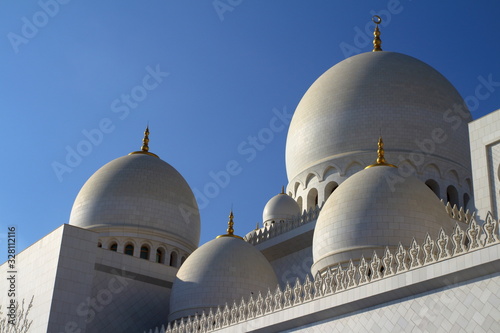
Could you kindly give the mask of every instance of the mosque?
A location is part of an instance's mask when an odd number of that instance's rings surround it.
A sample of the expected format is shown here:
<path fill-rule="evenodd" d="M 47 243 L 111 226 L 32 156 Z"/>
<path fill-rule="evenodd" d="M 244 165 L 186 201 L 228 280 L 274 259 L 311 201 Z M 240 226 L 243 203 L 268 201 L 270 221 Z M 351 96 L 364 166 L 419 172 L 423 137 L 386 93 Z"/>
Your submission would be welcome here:
<path fill-rule="evenodd" d="M 382 50 L 377 17 L 373 52 L 358 54 L 333 66 L 315 81 L 298 104 L 289 128 L 286 145 L 287 186 L 264 206 L 261 226 L 238 237 L 238 217 L 230 211 L 227 232 L 200 246 L 200 217 L 194 194 L 180 172 L 149 150 L 149 129 L 145 131 L 142 149 L 109 162 L 88 178 L 75 199 L 69 221 L 21 252 L 17 258 L 20 299 L 33 303 L 29 310 L 30 332 L 135 332 L 139 333 L 236 332 L 404 332 L 425 331 L 500 332 L 500 244 L 498 223 L 500 204 L 500 109 L 474 121 L 461 96 L 449 81 L 429 65 L 410 56 Z M 0 269 L 4 277 L 9 270 L 5 262 Z M 8 281 L 1 279 L 0 290 L 6 290 Z"/>

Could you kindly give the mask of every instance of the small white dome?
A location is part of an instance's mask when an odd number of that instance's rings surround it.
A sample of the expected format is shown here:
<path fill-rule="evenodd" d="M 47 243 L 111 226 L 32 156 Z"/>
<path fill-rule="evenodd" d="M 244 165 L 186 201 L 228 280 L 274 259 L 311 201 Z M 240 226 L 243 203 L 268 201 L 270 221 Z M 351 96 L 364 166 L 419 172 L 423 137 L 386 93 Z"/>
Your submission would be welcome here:
<path fill-rule="evenodd" d="M 375 249 L 381 257 L 386 246 L 394 248 L 401 242 L 405 246 L 409 246 L 414 237 L 420 245 L 428 232 L 433 237 L 437 236 L 441 227 L 447 231 L 451 231 L 452 225 L 444 206 L 434 194 L 423 182 L 412 176 L 405 178 L 401 177 L 397 168 L 386 166 L 377 166 L 360 171 L 353 175 L 340 185 L 327 200 L 318 218 L 313 237 L 313 265 L 311 269 L 313 275 L 333 265 L 346 263 L 349 259 L 358 260 L 363 256 L 370 259 Z"/>
<path fill-rule="evenodd" d="M 300 213 L 300 208 L 297 202 L 293 198 L 286 194 L 282 192 L 269 200 L 264 208 L 263 213 L 263 220 L 265 223 L 274 221 L 277 222 L 284 221 L 292 219 Z"/>
<path fill-rule="evenodd" d="M 263 254 L 254 247 L 240 238 L 232 236 L 226 236 L 217 238 L 201 246 L 190 255 L 179 270 L 173 285 L 170 300 L 170 309 L 169 322 L 196 313 L 200 316 L 204 309 L 208 314 L 209 309 L 228 303 L 232 304 L 233 300 L 240 301 L 243 296 L 246 300 L 252 292 L 256 296 L 258 292 L 267 293 L 268 288 L 274 291 L 278 283 L 274 270 Z"/>
<path fill-rule="evenodd" d="M 90 177 L 81 189 L 75 200 L 70 217 L 70 224 L 84 228 L 93 229 L 97 231 L 101 228 L 120 227 L 131 227 L 138 232 L 149 232 L 167 234 L 177 240 L 184 243 L 193 250 L 198 246 L 200 235 L 200 219 L 197 203 L 189 186 L 180 173 L 167 163 L 156 157 L 143 153 L 139 153 L 118 158 L 104 165 Z"/>

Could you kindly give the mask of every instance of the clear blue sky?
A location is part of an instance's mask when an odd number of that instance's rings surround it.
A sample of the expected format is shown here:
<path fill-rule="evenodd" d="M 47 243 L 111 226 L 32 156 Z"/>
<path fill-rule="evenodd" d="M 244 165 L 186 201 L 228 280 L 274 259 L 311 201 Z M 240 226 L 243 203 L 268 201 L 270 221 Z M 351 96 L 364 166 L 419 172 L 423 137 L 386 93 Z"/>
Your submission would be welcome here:
<path fill-rule="evenodd" d="M 287 183 L 284 156 L 287 127 L 273 133 L 260 151 L 243 153 L 237 147 L 248 148 L 250 138 L 267 128 L 276 111 L 291 113 L 309 86 L 327 69 L 351 54 L 371 51 L 371 39 L 363 32 L 372 15 L 379 14 L 385 20 L 381 28 L 383 49 L 408 54 L 428 63 L 446 76 L 464 97 L 475 96 L 480 77 L 500 82 L 498 22 L 500 3 L 493 1 L 300 1 L 294 0 L 146 1 L 8 1 L 0 1 L 0 132 L 3 152 L 0 167 L 0 239 L 5 236 L 7 225 L 18 225 L 19 251 L 68 221 L 73 201 L 84 182 L 100 167 L 110 161 L 140 148 L 144 126 L 150 122 L 150 149 L 173 166 L 184 176 L 192 188 L 204 193 L 206 185 L 212 181 L 211 174 L 226 169 L 228 161 L 236 161 L 241 170 L 201 205 L 202 244 L 225 231 L 228 211 L 234 207 L 237 234 L 244 235 L 261 219 L 263 206 Z M 500 87 L 494 86 L 472 113 L 475 119 L 500 107 Z M 70 167 L 66 161 L 67 148 L 84 151 L 87 155 L 73 161 Z M 101 127 L 102 137 L 94 137 L 95 144 L 85 146 L 85 133 Z M 72 171 L 55 174 L 54 163 L 65 165 Z M 128 101 L 121 96 L 131 94 L 137 99 Z M 143 78 L 153 71 L 157 80 Z"/>

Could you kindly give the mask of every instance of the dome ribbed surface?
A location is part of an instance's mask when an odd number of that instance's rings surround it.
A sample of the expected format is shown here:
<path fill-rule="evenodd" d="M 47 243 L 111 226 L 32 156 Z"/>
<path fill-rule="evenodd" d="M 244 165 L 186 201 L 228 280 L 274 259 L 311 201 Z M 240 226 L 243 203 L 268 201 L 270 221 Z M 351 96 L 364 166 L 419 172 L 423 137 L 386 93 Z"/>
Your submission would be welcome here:
<path fill-rule="evenodd" d="M 358 260 L 363 256 L 370 259 L 375 249 L 381 258 L 386 245 L 393 248 L 401 242 L 407 248 L 414 237 L 420 245 L 428 232 L 435 239 L 442 227 L 446 232 L 451 232 L 452 224 L 444 206 L 435 195 L 423 182 L 412 176 L 405 178 L 400 175 L 397 168 L 385 166 L 376 166 L 359 172 L 350 177 L 337 188 L 328 199 L 319 215 L 313 237 L 313 259 L 314 263 L 311 269 L 313 274 L 326 268 L 339 263 L 345 264 L 349 259 Z"/>
<path fill-rule="evenodd" d="M 191 189 L 180 173 L 167 163 L 156 157 L 144 154 L 135 154 L 121 157 L 109 162 L 93 174 L 84 185 L 80 191 L 74 203 L 70 217 L 70 224 L 81 227 L 92 229 L 106 227 L 131 227 L 136 229 L 151 232 L 158 231 L 167 233 L 186 242 L 194 249 L 198 246 L 200 235 L 200 221 L 198 207 Z"/>
<path fill-rule="evenodd" d="M 265 207 L 263 211 L 263 222 L 273 220 L 278 223 L 281 219 L 282 220 L 292 219 L 300 213 L 300 208 L 297 202 L 293 198 L 286 194 L 280 193 L 269 200 Z"/>
<path fill-rule="evenodd" d="M 391 154 L 401 154 L 406 156 L 411 152 L 421 152 L 423 141 L 432 139 L 434 129 L 441 129 L 439 138 L 447 138 L 430 148 L 428 154 L 460 165 L 470 171 L 468 134 L 467 123 L 471 120 L 471 116 L 460 95 L 450 82 L 435 69 L 421 61 L 403 54 L 383 51 L 360 54 L 347 59 L 330 68 L 314 82 L 305 94 L 297 107 L 291 122 L 286 143 L 286 167 L 289 181 L 318 164 L 328 161 L 350 158 L 354 160 L 361 155 L 372 152 L 374 142 L 381 132 L 386 142 L 391 142 Z M 452 111 L 461 106 L 461 113 Z"/>
<path fill-rule="evenodd" d="M 210 307 L 223 306 L 226 302 L 231 305 L 235 299 L 238 303 L 243 296 L 246 300 L 253 293 L 255 298 L 259 292 L 266 293 L 269 287 L 274 292 L 278 283 L 274 270 L 263 254 L 254 247 L 241 239 L 233 237 L 219 237 L 203 245 L 192 253 L 178 271 L 172 290 L 170 301 L 170 310 L 169 321 L 196 314 L 201 315 L 203 310 L 208 311 Z"/>

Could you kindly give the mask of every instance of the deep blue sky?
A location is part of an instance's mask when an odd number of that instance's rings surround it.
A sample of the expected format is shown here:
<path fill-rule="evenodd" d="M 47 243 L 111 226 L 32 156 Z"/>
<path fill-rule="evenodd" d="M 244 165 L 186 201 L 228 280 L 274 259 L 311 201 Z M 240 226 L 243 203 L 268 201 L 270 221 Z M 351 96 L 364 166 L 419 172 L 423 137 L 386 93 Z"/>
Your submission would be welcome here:
<path fill-rule="evenodd" d="M 64 1 L 56 7 L 54 0 L 28 1 L 0 1 L 0 132 L 3 152 L 0 167 L 0 235 L 5 236 L 7 225 L 18 225 L 19 251 L 68 221 L 73 201 L 84 182 L 100 167 L 110 161 L 140 148 L 144 126 L 150 122 L 150 149 L 177 169 L 193 188 L 203 193 L 206 185 L 212 181 L 210 174 L 225 169 L 229 161 L 236 161 L 242 170 L 201 209 L 203 243 L 224 232 L 229 210 L 234 207 L 237 234 L 244 235 L 261 219 L 263 206 L 287 183 L 284 156 L 287 128 L 275 133 L 262 150 L 252 154 L 241 154 L 237 148 L 266 127 L 274 116 L 273 109 L 291 113 L 309 86 L 326 70 L 346 57 L 345 47 L 356 48 L 351 54 L 371 51 L 371 45 L 361 33 L 375 12 L 385 20 L 381 28 L 384 50 L 405 53 L 430 64 L 450 80 L 464 97 L 474 96 L 481 77 L 500 83 L 498 20 L 500 3 L 492 1 L 300 1 L 294 0 L 256 1 L 220 0 L 215 4 L 226 4 L 226 11 L 217 13 L 213 1 Z M 108 130 L 90 152 L 58 178 L 53 168 L 54 162 L 66 164 L 67 146 L 74 150 L 85 138 L 83 131 L 90 131 L 100 126 Z M 142 101 L 128 108 L 121 98 L 122 94 L 139 93 L 148 70 L 161 72 L 157 86 L 153 80 L 146 83 L 150 89 Z M 475 119 L 500 107 L 500 87 L 493 87 L 488 97 L 472 113 Z M 41 12 L 44 5 L 49 14 Z"/>

